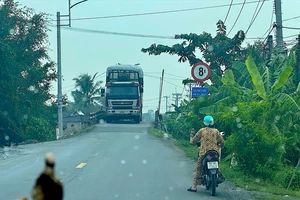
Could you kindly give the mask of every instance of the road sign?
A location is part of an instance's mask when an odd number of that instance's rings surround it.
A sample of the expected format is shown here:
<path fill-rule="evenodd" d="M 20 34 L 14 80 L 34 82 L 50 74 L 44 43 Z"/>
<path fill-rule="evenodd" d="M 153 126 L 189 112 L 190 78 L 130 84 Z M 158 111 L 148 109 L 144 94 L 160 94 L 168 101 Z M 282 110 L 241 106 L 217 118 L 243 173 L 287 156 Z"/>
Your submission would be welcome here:
<path fill-rule="evenodd" d="M 197 82 L 201 82 L 201 83 L 208 79 L 209 79 L 210 75 L 210 69 L 209 65 L 206 65 L 208 64 L 201 62 L 197 62 L 199 63 L 194 64 L 191 71 L 191 74 L 195 81 L 196 80 Z"/>
<path fill-rule="evenodd" d="M 202 87 L 193 87 L 192 90 L 192 98 L 196 98 L 201 95 L 208 95 L 209 91 L 208 88 Z"/>

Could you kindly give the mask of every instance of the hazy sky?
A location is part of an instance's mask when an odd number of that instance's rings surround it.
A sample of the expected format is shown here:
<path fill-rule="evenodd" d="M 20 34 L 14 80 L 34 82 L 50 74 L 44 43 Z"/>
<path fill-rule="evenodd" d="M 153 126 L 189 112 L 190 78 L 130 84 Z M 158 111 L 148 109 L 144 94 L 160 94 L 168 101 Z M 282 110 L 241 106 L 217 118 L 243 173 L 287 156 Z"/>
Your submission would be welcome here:
<path fill-rule="evenodd" d="M 93 74 L 97 72 L 101 74 L 105 72 L 106 67 L 118 63 L 131 64 L 140 63 L 145 73 L 144 110 L 156 109 L 158 105 L 159 85 L 159 79 L 162 69 L 165 69 L 165 80 L 163 90 L 163 96 L 170 96 L 176 92 L 186 94 L 183 90 L 182 79 L 191 77 L 190 72 L 190 67 L 188 63 L 178 63 L 178 57 L 165 54 L 158 56 L 151 56 L 141 52 L 142 48 L 148 47 L 154 43 L 159 44 L 172 45 L 176 43 L 181 43 L 181 40 L 134 37 L 93 33 L 88 33 L 62 29 L 61 33 L 62 39 L 62 52 L 63 94 L 68 93 L 74 89 L 73 77 L 77 77 L 82 73 Z M 165 36 L 171 36 L 182 33 L 197 33 L 208 32 L 214 36 L 216 32 L 216 24 L 219 19 L 224 20 L 229 6 L 224 6 L 219 8 L 201 9 L 183 12 L 178 12 L 163 14 L 128 17 L 72 21 L 72 27 L 85 29 L 126 33 Z M 81 18 L 141 13 L 196 8 L 230 4 L 231 0 L 109 0 L 89 0 L 72 8 L 72 19 Z M 51 14 L 53 19 L 56 19 L 56 12 L 60 10 L 61 14 L 68 14 L 68 0 L 19 0 L 20 4 L 34 9 L 38 12 L 43 12 Z M 273 9 L 273 1 L 269 0 L 265 2 L 258 16 L 247 34 L 248 38 L 262 37 L 270 26 Z M 245 4 L 243 12 L 229 36 L 233 37 L 237 31 L 247 29 L 254 13 L 257 3 Z M 299 16 L 300 0 L 282 0 L 282 18 L 286 19 Z M 49 40 L 51 50 L 49 54 L 52 60 L 56 62 L 57 58 L 56 44 L 57 38 L 55 27 L 50 27 Z M 232 27 L 242 5 L 232 6 L 226 24 L 228 32 Z M 300 18 L 284 21 L 284 26 L 300 27 Z M 284 37 L 298 34 L 300 30 L 292 30 L 284 29 Z M 55 82 L 52 92 L 57 95 L 57 86 Z M 162 111 L 165 111 L 165 100 L 162 99 Z M 97 80 L 105 80 L 105 76 L 98 76 Z M 234 0 L 233 3 L 241 3 L 245 0 Z M 287 42 L 297 37 L 285 38 Z M 253 39 L 247 39 L 246 42 L 253 42 Z M 79 0 L 72 0 L 73 5 Z M 52 25 L 56 26 L 56 20 Z M 276 19 L 274 14 L 273 21 Z M 246 0 L 250 2 L 255 0 Z"/>

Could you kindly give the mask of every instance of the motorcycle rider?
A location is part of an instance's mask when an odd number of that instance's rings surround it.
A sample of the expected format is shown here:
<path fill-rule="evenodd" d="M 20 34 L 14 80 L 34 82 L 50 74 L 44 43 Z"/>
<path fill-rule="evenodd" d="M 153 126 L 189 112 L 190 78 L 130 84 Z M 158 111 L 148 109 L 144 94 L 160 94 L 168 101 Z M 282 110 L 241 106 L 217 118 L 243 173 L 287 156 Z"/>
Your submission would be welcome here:
<path fill-rule="evenodd" d="M 205 154 L 208 150 L 215 150 L 220 153 L 220 147 L 224 146 L 225 141 L 220 133 L 217 129 L 213 128 L 214 122 L 214 120 L 212 116 L 205 116 L 203 122 L 206 127 L 204 128 L 199 129 L 198 132 L 197 132 L 194 137 L 194 130 L 193 128 L 190 134 L 190 143 L 192 144 L 196 144 L 201 138 L 201 142 L 199 154 L 195 171 L 194 176 L 194 183 L 192 187 L 186 190 L 192 192 L 196 192 L 197 190 L 197 185 L 201 185 L 201 181 L 203 174 L 203 172 L 202 161 Z"/>

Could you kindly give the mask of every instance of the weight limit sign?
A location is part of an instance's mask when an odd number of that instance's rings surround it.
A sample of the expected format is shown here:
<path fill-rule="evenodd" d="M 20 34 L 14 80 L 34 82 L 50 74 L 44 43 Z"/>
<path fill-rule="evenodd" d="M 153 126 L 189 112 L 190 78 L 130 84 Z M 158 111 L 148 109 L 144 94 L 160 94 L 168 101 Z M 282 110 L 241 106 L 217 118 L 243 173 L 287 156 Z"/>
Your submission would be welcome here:
<path fill-rule="evenodd" d="M 209 65 L 206 65 L 208 64 L 201 62 L 197 62 L 199 63 L 194 64 L 191 70 L 191 74 L 194 80 L 200 83 L 204 82 L 205 80 L 209 79 L 210 75 L 210 69 Z"/>

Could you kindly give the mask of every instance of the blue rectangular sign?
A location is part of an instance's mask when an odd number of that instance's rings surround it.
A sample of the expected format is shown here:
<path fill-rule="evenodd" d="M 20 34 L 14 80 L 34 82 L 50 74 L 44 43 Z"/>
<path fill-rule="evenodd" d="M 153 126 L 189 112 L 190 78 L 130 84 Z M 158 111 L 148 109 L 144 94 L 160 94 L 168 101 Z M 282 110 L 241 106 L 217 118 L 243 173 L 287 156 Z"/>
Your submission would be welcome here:
<path fill-rule="evenodd" d="M 201 95 L 208 95 L 209 91 L 208 88 L 200 87 L 193 87 L 192 90 L 192 98 L 196 98 Z"/>

